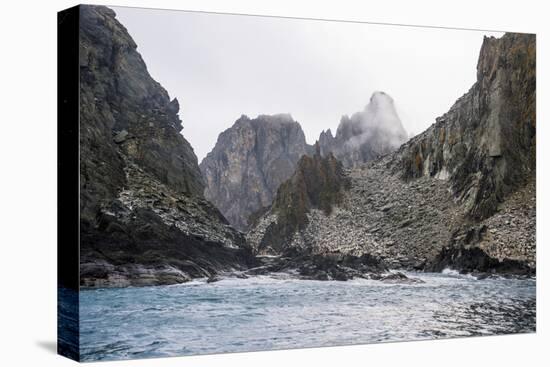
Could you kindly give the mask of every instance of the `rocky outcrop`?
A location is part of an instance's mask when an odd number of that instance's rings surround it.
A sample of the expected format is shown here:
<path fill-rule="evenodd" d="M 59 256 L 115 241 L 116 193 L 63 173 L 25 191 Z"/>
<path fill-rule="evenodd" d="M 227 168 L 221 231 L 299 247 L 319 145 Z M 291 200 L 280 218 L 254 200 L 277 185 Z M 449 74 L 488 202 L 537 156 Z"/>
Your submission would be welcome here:
<path fill-rule="evenodd" d="M 462 257 L 455 255 L 467 253 L 471 257 L 476 256 L 479 263 L 486 263 L 485 255 L 499 262 L 507 262 L 507 267 L 490 265 L 500 271 L 526 272 L 523 262 L 533 271 L 536 265 L 535 254 L 536 191 L 535 187 L 536 165 L 536 39 L 534 35 L 524 34 L 506 34 L 502 38 L 486 37 L 481 48 L 478 64 L 477 81 L 471 89 L 455 103 L 448 113 L 437 119 L 435 124 L 400 149 L 395 156 L 395 170 L 408 180 L 418 177 L 434 177 L 446 182 L 455 202 L 459 204 L 464 214 L 461 224 L 453 230 L 448 246 L 442 249 L 436 264 L 447 263 L 454 268 L 471 270 Z M 522 262 L 517 264 L 508 260 Z"/>
<path fill-rule="evenodd" d="M 435 124 L 401 148 L 395 158 L 400 162 L 395 167 L 405 179 L 427 176 L 447 180 L 456 199 L 462 203 L 472 218 L 483 219 L 495 213 L 499 204 L 508 195 L 526 182 L 534 174 L 536 147 L 536 75 L 535 36 L 527 34 L 506 34 L 502 38 L 486 37 L 481 48 L 477 71 L 477 83 L 451 107 L 450 111 L 437 119 Z"/>
<path fill-rule="evenodd" d="M 535 39 L 534 35 L 506 34 L 501 39 L 485 38 L 478 63 L 478 81 L 450 110 L 428 129 L 393 152 L 359 167 L 344 170 L 343 175 L 349 178 L 350 186 L 329 213 L 312 207 L 306 213 L 305 225 L 295 225 L 284 251 L 294 248 L 316 255 L 325 256 L 336 253 L 355 256 L 370 254 L 392 268 L 431 270 L 449 267 L 465 271 L 500 272 L 531 275 L 535 268 Z M 257 220 L 257 224 L 246 236 L 257 252 L 271 236 L 269 230 L 279 218 L 276 212 L 268 211 Z"/>
<path fill-rule="evenodd" d="M 80 42 L 80 89 L 81 128 L 80 141 L 81 153 L 81 213 L 86 219 L 96 214 L 100 200 L 115 198 L 119 188 L 125 184 L 123 156 L 127 156 L 161 181 L 182 194 L 202 195 L 203 183 L 196 157 L 190 145 L 180 133 L 182 125 L 178 115 L 179 105 L 177 100 L 170 100 L 168 94 L 148 73 L 144 62 L 136 49 L 136 45 L 126 30 L 116 19 L 113 11 L 104 7 L 82 6 L 81 11 Z"/>
<path fill-rule="evenodd" d="M 427 270 L 439 272 L 448 268 L 459 269 L 463 273 L 494 273 L 516 275 L 534 275 L 535 271 L 524 262 L 511 259 L 505 259 L 501 261 L 489 255 L 479 247 L 445 247 L 433 261 Z"/>
<path fill-rule="evenodd" d="M 395 109 L 393 99 L 387 94 L 383 92 L 374 92 L 363 111 L 355 113 L 351 117 L 343 116 L 334 137 L 330 129 L 321 133 L 319 139 L 319 144 L 323 155 L 331 153 L 347 167 L 356 167 L 393 151 L 407 141 L 407 133 L 403 127 Z"/>
<path fill-rule="evenodd" d="M 220 134 L 214 148 L 203 160 L 200 165 L 201 170 L 206 182 L 205 197 L 215 204 L 232 225 L 239 229 L 244 230 L 248 228 L 249 216 L 262 208 L 270 205 L 280 184 L 291 176 L 300 157 L 311 152 L 311 147 L 307 145 L 304 134 L 298 122 L 294 121 L 290 115 L 282 114 L 273 116 L 261 115 L 254 119 L 243 116 L 237 120 L 233 126 Z"/>
<path fill-rule="evenodd" d="M 86 286 L 112 286 L 162 284 L 180 282 L 196 276 L 207 276 L 220 270 L 246 267 L 252 259 L 242 235 L 232 229 L 216 208 L 203 198 L 204 185 L 196 157 L 190 145 L 181 133 L 182 124 L 178 116 L 179 106 L 177 99 L 170 100 L 167 92 L 150 76 L 134 42 L 126 30 L 116 19 L 113 10 L 100 6 L 80 6 L 80 153 L 81 285 Z"/>
<path fill-rule="evenodd" d="M 341 202 L 345 191 L 349 186 L 349 179 L 344 173 L 342 164 L 330 153 L 326 157 L 321 157 L 319 145 L 315 145 L 316 153 L 312 156 L 302 156 L 293 175 L 279 187 L 276 197 L 271 206 L 263 215 L 259 223 L 255 224 L 257 228 L 262 228 L 261 237 L 257 237 L 257 231 L 252 231 L 249 239 L 255 246 L 257 252 L 263 254 L 276 253 L 297 252 L 298 247 L 293 242 L 293 237 L 295 233 L 307 227 L 309 223 L 308 213 L 314 209 L 321 211 L 326 215 L 330 215 L 333 207 Z"/>

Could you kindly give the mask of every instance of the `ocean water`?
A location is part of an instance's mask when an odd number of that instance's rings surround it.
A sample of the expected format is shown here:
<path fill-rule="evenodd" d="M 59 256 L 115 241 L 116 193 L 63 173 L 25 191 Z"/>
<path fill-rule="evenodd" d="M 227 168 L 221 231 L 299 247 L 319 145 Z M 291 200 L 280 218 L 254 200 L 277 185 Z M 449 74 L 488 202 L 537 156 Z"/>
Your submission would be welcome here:
<path fill-rule="evenodd" d="M 81 356 L 84 361 L 138 358 L 340 345 L 533 332 L 536 324 L 535 299 L 535 279 L 492 279 L 480 280 L 451 272 L 440 273 L 407 273 L 408 276 L 423 279 L 424 284 L 390 284 L 368 280 L 352 280 L 347 282 L 298 280 L 283 276 L 260 276 L 247 279 L 228 278 L 209 284 L 203 279 L 179 285 L 136 288 L 84 290 L 80 294 L 80 330 Z"/>

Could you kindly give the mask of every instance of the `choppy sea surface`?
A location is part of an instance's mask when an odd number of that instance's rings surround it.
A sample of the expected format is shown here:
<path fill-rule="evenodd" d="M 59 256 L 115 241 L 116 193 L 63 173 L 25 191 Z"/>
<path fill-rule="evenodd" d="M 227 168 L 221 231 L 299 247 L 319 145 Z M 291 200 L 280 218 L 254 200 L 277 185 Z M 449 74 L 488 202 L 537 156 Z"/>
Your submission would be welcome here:
<path fill-rule="evenodd" d="M 85 290 L 80 293 L 80 331 L 81 357 L 83 361 L 138 358 L 339 345 L 534 332 L 536 323 L 535 279 L 493 279 L 477 280 L 470 276 L 448 272 L 442 273 L 407 273 L 408 276 L 423 279 L 423 284 L 388 284 L 372 280 L 330 281 L 312 281 L 278 277 L 261 276 L 245 279 L 228 278 L 209 284 L 203 279 L 179 285 L 134 288 Z"/>

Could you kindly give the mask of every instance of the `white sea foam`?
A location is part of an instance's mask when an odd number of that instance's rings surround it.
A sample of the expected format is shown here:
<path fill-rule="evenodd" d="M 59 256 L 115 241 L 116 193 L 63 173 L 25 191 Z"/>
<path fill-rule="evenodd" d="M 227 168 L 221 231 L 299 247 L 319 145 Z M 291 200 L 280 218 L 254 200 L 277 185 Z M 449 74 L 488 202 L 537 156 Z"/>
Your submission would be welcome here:
<path fill-rule="evenodd" d="M 443 269 L 441 273 L 445 275 L 459 276 L 460 274 L 457 270 L 453 269 L 446 267 L 448 268 Z"/>

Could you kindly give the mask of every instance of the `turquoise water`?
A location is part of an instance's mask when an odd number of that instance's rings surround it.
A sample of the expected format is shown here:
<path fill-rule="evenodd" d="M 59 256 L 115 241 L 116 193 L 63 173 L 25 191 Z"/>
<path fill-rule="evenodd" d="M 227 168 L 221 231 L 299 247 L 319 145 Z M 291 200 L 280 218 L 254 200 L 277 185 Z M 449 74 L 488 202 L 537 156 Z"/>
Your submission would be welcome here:
<path fill-rule="evenodd" d="M 378 281 L 354 280 L 345 282 L 296 280 L 283 275 L 272 277 L 262 276 L 246 279 L 228 278 L 208 285 L 204 279 L 178 285 L 135 288 L 86 290 L 80 293 L 80 335 L 82 359 L 86 361 L 137 358 L 339 345 L 530 332 L 535 332 L 535 280 L 495 279 L 477 280 L 472 277 L 453 274 L 407 274 L 425 280 L 424 284 L 386 284 Z"/>

